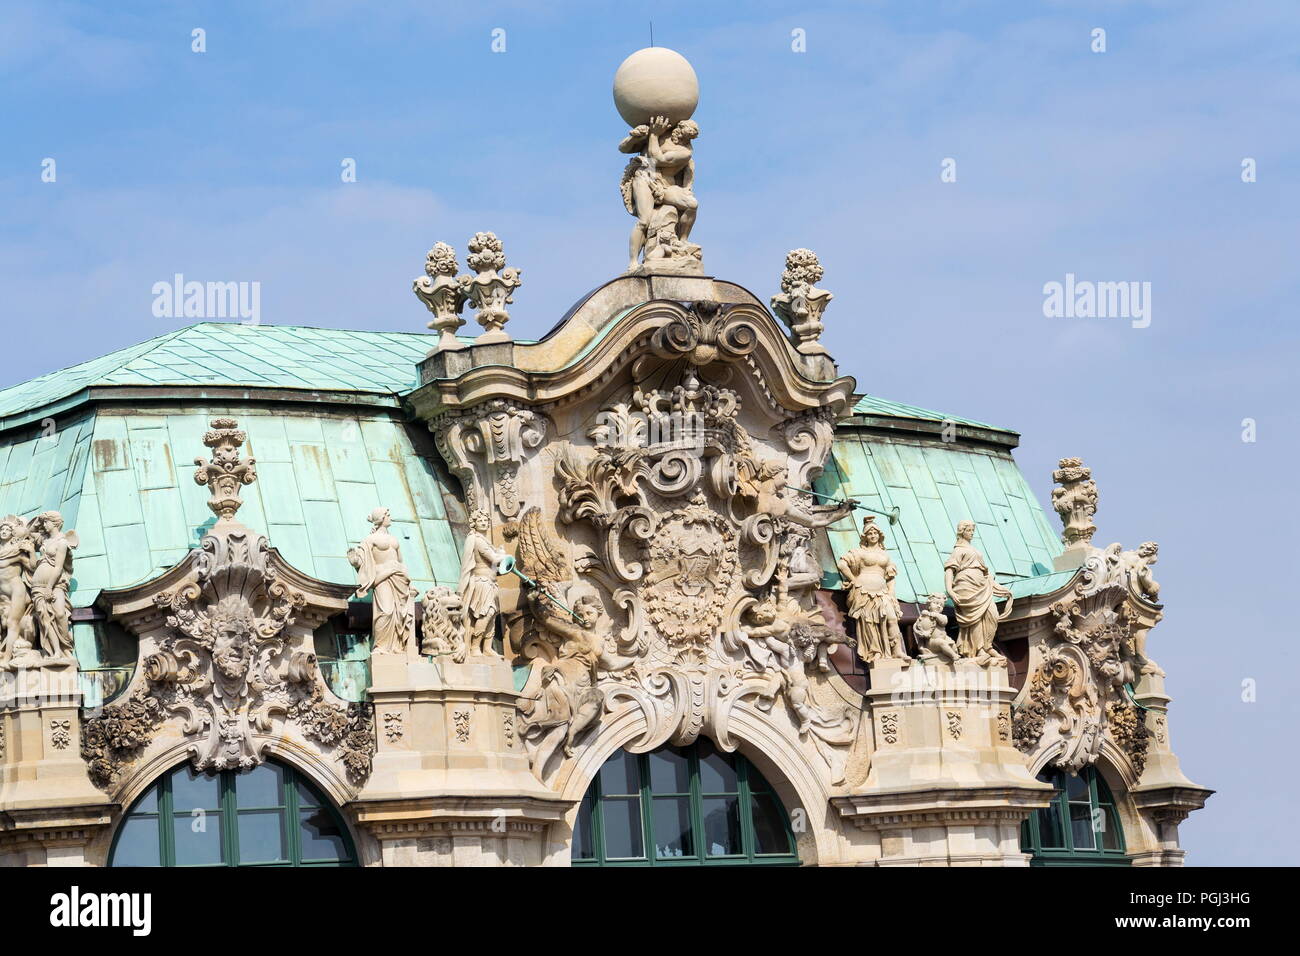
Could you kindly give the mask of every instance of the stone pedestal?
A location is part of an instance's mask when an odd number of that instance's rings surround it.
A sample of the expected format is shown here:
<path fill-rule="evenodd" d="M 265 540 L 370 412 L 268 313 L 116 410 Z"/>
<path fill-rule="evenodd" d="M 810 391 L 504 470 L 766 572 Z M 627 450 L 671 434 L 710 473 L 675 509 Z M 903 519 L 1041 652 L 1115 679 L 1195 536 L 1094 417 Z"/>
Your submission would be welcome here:
<path fill-rule="evenodd" d="M 1142 708 L 1148 735 L 1145 767 L 1137 785 L 1131 792 L 1135 806 L 1149 828 L 1152 839 L 1146 848 L 1136 848 L 1132 854 L 1134 865 L 1159 866 L 1181 866 L 1185 853 L 1179 846 L 1178 827 L 1192 811 L 1202 808 L 1213 791 L 1195 784 L 1184 775 L 1170 744 L 1167 715 L 1170 698 L 1164 688 L 1164 676 L 1156 674 L 1142 675 L 1133 695 Z"/>
<path fill-rule="evenodd" d="M 82 696 L 75 667 L 18 670 L 0 675 L 0 865 L 87 865 L 87 847 L 110 823 L 114 806 L 90 781 L 80 753 Z"/>
<path fill-rule="evenodd" d="M 880 661 L 873 664 L 867 697 L 875 742 L 871 768 L 863 784 L 831 799 L 843 816 L 878 836 L 880 851 L 877 865 L 1007 866 L 1028 864 L 1019 847 L 1020 824 L 1033 810 L 1046 805 L 1053 789 L 1030 776 L 1011 740 L 1010 704 L 1015 696 L 1003 667 L 982 667 L 964 659 L 956 663 Z"/>
<path fill-rule="evenodd" d="M 517 727 L 516 698 L 510 665 L 502 658 L 474 657 L 459 665 L 447 659 L 408 658 L 382 655 L 373 658 L 370 697 L 374 704 L 377 751 L 366 787 L 348 809 L 359 827 L 377 841 L 370 863 L 388 865 L 540 865 L 543 861 L 548 827 L 563 818 L 571 804 L 542 785 L 532 773 Z"/>

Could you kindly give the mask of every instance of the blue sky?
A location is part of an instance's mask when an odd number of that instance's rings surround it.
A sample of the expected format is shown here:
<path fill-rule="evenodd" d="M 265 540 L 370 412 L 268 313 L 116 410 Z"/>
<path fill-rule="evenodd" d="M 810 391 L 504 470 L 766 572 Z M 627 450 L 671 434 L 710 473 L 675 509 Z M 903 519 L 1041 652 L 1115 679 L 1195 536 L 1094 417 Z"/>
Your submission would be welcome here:
<path fill-rule="evenodd" d="M 1016 428 L 1025 436 L 1016 457 L 1043 502 L 1057 457 L 1080 454 L 1093 468 L 1101 493 L 1098 542 L 1158 540 L 1166 615 L 1149 648 L 1169 673 L 1172 740 L 1189 777 L 1220 792 L 1181 829 L 1191 864 L 1295 863 L 1299 841 L 1290 797 L 1300 782 L 1294 759 L 1297 708 L 1296 513 L 1287 488 L 1299 465 L 1295 393 L 1299 280 L 1295 242 L 1300 200 L 1300 8 L 1292 2 L 786 3 L 654 3 L 655 41 L 686 54 L 700 77 L 696 232 L 709 272 L 770 296 L 788 248 L 815 248 L 834 294 L 824 339 L 862 391 Z M 149 338 L 183 321 L 153 317 L 151 286 L 179 272 L 194 280 L 260 281 L 264 323 L 423 331 L 426 313 L 409 289 L 431 244 L 493 229 L 524 276 L 509 326 L 517 337 L 541 335 L 579 296 L 622 270 L 630 221 L 618 197 L 620 123 L 609 89 L 617 63 L 649 41 L 649 26 L 620 3 L 382 3 L 7 3 L 0 10 L 0 289 L 8 358 L 0 387 Z M 1123 319 L 1045 319 L 1042 286 L 1065 278 L 1152 283 L 1152 324 L 1139 330 Z M 342 159 L 356 159 L 357 183 L 340 182 Z M 940 182 L 940 161 L 956 159 L 957 182 Z M 190 52 L 193 28 L 206 29 L 207 53 Z M 1107 52 L 1090 51 L 1092 28 L 1106 29 Z M 1240 181 L 1244 157 L 1256 159 L 1258 182 Z M 41 182 L 43 158 L 56 159 L 57 182 Z M 807 52 L 791 51 L 791 30 L 806 31 Z M 505 29 L 506 52 L 491 52 L 492 29 Z M 1242 442 L 1244 418 L 1257 421 L 1257 442 Z M 1245 679 L 1257 681 L 1256 701 L 1241 700 Z"/>

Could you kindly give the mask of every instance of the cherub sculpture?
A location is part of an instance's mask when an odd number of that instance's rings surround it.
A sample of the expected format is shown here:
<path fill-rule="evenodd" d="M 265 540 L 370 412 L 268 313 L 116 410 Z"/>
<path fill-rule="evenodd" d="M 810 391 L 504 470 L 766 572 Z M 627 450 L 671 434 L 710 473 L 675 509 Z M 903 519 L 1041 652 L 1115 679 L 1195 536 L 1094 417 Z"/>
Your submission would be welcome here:
<path fill-rule="evenodd" d="M 625 207 L 637 220 L 630 237 L 628 272 L 633 272 L 639 267 L 638 258 L 644 253 L 645 260 L 699 258 L 699 247 L 687 242 L 696 217 L 698 202 L 693 193 L 694 165 L 691 141 L 699 135 L 699 127 L 688 119 L 674 125 L 665 117 L 659 116 L 631 130 L 619 146 L 620 152 L 637 154 L 625 168 L 620 185 Z M 656 251 L 659 246 L 671 246 L 671 252 Z"/>
<path fill-rule="evenodd" d="M 956 646 L 946 632 L 947 619 L 943 609 L 947 598 L 942 594 L 937 593 L 928 595 L 926 604 L 913 625 L 913 634 L 921 651 L 921 660 L 941 659 L 951 664 L 960 657 Z"/>

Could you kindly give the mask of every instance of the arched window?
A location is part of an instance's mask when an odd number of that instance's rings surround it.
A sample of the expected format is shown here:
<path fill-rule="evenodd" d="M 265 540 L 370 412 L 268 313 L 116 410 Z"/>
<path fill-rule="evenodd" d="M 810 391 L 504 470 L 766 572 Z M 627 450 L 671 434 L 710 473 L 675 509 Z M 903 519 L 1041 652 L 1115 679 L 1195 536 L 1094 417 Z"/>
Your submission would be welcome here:
<path fill-rule="evenodd" d="M 798 865 L 794 839 L 781 800 L 753 766 L 742 755 L 721 753 L 708 739 L 686 748 L 666 747 L 640 756 L 621 751 L 603 765 L 584 797 L 577 817 L 572 849 L 572 865 Z"/>
<path fill-rule="evenodd" d="M 268 762 L 245 772 L 197 773 L 186 763 L 161 776 L 133 805 L 119 827 L 110 856 L 109 866 L 355 866 L 356 853 L 341 818 L 329 802 L 310 782 L 288 766 Z"/>
<path fill-rule="evenodd" d="M 1049 806 L 1035 812 L 1022 826 L 1021 851 L 1032 854 L 1031 866 L 1089 865 L 1130 865 L 1125 852 L 1123 833 L 1114 801 L 1109 789 L 1094 768 L 1086 767 L 1075 776 L 1058 769 L 1045 771 L 1038 776 L 1039 780 L 1050 784 L 1057 789 Z"/>

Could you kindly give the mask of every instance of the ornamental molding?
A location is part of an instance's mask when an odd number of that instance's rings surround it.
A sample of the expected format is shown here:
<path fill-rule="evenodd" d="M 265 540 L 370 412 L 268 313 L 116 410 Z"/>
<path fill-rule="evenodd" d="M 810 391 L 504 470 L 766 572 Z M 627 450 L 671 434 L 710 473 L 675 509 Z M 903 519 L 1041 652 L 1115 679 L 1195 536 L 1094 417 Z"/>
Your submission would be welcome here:
<path fill-rule="evenodd" d="M 1018 700 L 1013 722 L 1013 739 L 1018 749 L 1030 756 L 1048 749 L 1053 753 L 1049 763 L 1074 773 L 1097 762 L 1108 740 L 1126 756 L 1139 777 L 1145 765 L 1148 734 L 1144 717 L 1128 695 L 1143 666 L 1134 649 L 1134 620 L 1127 606 L 1128 588 L 1116 580 L 1096 577 L 1084 572 L 1074 587 L 1050 607 L 1055 624 L 1052 633 L 1031 650 L 1028 681 Z"/>
<path fill-rule="evenodd" d="M 532 371 L 519 367 L 525 363 L 481 365 L 453 378 L 435 380 L 416 390 L 408 399 L 414 414 L 432 422 L 445 411 L 468 409 L 490 399 L 502 399 L 544 409 L 549 413 L 592 399 L 592 392 L 628 375 L 641 380 L 664 363 L 684 360 L 698 365 L 715 364 L 714 376 L 725 375 L 724 367 L 750 380 L 768 404 L 774 418 L 824 408 L 837 418 L 851 413 L 855 382 L 850 376 L 820 381 L 809 377 L 801 359 L 772 315 L 760 305 L 747 302 L 725 303 L 703 300 L 682 302 L 657 299 L 635 305 L 618 318 L 564 368 Z M 544 347 L 545 341 L 535 346 L 515 345 L 516 351 Z"/>

